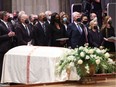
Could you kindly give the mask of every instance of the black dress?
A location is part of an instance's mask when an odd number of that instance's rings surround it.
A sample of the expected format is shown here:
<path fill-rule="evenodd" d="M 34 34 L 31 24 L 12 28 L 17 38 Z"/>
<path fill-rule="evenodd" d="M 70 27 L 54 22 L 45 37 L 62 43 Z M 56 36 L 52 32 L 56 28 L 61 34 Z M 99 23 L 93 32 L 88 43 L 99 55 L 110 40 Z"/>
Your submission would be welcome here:
<path fill-rule="evenodd" d="M 92 30 L 90 30 L 89 33 L 89 43 L 91 47 L 97 47 L 101 46 L 103 41 L 103 37 L 101 33 L 102 32 L 97 31 L 95 32 Z"/>
<path fill-rule="evenodd" d="M 115 31 L 113 27 L 109 28 L 104 28 L 102 31 L 102 33 L 103 37 L 108 38 L 114 36 L 115 36 Z M 115 52 L 115 43 L 106 41 L 105 40 L 103 45 L 105 45 L 103 46 L 109 49 L 109 52 Z"/>
<path fill-rule="evenodd" d="M 61 24 L 60 27 L 60 29 L 56 29 L 58 28 L 54 25 L 51 25 L 49 26 L 51 30 L 51 46 L 62 47 L 66 44 L 61 44 L 61 42 L 56 40 L 58 39 L 67 37 L 66 36 L 66 31 L 64 25 Z"/>

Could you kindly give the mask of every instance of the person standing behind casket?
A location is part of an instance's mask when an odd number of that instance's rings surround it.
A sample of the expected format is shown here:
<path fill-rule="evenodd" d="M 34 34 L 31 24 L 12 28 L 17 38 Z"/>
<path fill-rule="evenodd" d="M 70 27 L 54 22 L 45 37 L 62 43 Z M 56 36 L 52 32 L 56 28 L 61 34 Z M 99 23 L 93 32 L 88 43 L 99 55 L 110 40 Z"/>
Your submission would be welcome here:
<path fill-rule="evenodd" d="M 33 35 L 33 45 L 38 46 L 49 46 L 51 41 L 50 40 L 51 35 L 50 34 L 49 30 L 47 26 L 49 25 L 47 24 L 46 23 L 47 19 L 45 15 L 46 14 L 42 12 L 42 14 L 41 12 L 38 16 L 38 23 L 34 26 Z"/>
<path fill-rule="evenodd" d="M 47 19 L 46 24 L 49 25 L 50 23 L 52 12 L 50 11 L 46 11 L 45 14 Z"/>
<path fill-rule="evenodd" d="M 51 21 L 49 27 L 51 31 L 51 46 L 64 47 L 66 43 L 66 40 L 60 41 L 57 40 L 59 39 L 67 37 L 66 36 L 66 31 L 64 25 L 62 24 L 61 23 L 59 14 L 55 12 L 55 14 L 54 12 L 51 16 Z"/>
<path fill-rule="evenodd" d="M 68 14 L 65 14 L 61 16 L 61 22 L 65 27 L 66 32 L 67 31 L 67 27 L 70 22 L 69 23 L 69 18 Z"/>
<path fill-rule="evenodd" d="M 23 45 L 28 45 L 28 43 L 30 43 L 32 39 L 32 30 L 29 24 L 29 18 L 27 14 L 24 14 L 20 15 L 20 20 L 18 24 L 17 24 L 15 29 L 17 41 L 17 44 L 18 46 Z"/>
<path fill-rule="evenodd" d="M 111 42 L 106 39 L 110 37 L 115 37 L 116 35 L 115 34 L 115 30 L 113 26 L 112 25 L 112 18 L 110 16 L 106 16 L 103 22 L 102 29 L 101 30 L 102 34 L 105 39 L 103 40 L 105 40 L 103 45 L 105 45 L 103 46 L 109 50 L 109 52 L 115 52 L 115 42 Z"/>
<path fill-rule="evenodd" d="M 84 29 L 84 27 L 81 23 L 81 14 L 78 12 L 74 12 L 72 13 L 73 19 L 74 22 L 69 24 L 67 30 L 68 35 L 69 39 L 68 46 L 70 47 L 71 45 L 71 48 L 75 48 L 81 46 L 83 46 L 86 42 L 86 35 Z"/>
<path fill-rule="evenodd" d="M 97 22 L 93 21 L 91 21 L 90 24 L 89 30 L 90 28 L 88 35 L 89 33 L 89 45 L 92 47 L 98 47 L 98 48 L 103 45 L 103 40 L 104 42 L 103 37 L 97 26 Z"/>
<path fill-rule="evenodd" d="M 11 44 L 14 44 L 13 40 L 15 36 L 15 32 L 13 30 L 13 26 L 10 25 L 8 21 L 10 17 L 9 13 L 5 11 L 2 11 L 1 16 L 0 29 L 0 78 L 1 80 L 2 67 L 4 54 L 10 49 L 14 46 Z"/>

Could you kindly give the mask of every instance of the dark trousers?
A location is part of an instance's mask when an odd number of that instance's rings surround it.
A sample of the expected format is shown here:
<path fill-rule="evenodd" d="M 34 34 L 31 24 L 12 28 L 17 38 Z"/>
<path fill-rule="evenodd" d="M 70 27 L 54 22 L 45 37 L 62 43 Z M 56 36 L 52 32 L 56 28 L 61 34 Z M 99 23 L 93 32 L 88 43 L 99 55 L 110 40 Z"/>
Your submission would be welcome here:
<path fill-rule="evenodd" d="M 2 69 L 3 61 L 4 53 L 0 53 L 0 82 L 1 80 L 2 73 Z"/>

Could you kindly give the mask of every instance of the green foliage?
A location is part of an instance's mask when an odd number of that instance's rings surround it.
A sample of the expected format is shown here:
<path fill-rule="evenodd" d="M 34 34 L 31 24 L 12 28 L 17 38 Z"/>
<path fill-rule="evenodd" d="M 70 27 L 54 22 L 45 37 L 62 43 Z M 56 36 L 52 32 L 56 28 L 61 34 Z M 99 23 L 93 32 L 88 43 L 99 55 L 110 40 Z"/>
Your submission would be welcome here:
<path fill-rule="evenodd" d="M 87 45 L 83 47 L 84 46 L 82 46 L 78 48 L 72 49 L 71 48 L 70 52 L 65 53 L 62 57 L 58 65 L 57 64 L 58 69 L 57 67 L 58 73 L 60 73 L 61 74 L 63 70 L 74 68 L 76 68 L 77 73 L 80 77 L 84 77 L 83 76 L 91 74 L 91 68 L 89 67 L 93 66 L 94 68 L 93 70 L 97 73 L 107 72 L 109 73 L 116 72 L 116 63 L 110 58 L 110 54 L 107 51 L 107 49 L 94 48 L 88 47 Z"/>

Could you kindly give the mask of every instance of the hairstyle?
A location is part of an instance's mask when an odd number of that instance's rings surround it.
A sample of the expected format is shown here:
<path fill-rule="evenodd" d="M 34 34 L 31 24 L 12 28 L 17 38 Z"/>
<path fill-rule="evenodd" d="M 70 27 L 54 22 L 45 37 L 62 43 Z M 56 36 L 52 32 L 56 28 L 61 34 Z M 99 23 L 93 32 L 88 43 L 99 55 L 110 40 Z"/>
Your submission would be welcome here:
<path fill-rule="evenodd" d="M 109 20 L 109 18 L 112 18 L 110 16 L 106 16 L 103 21 L 102 28 L 101 27 L 102 31 L 106 26 Z"/>
<path fill-rule="evenodd" d="M 54 12 L 53 14 L 52 12 L 51 18 L 51 22 L 50 22 L 53 26 L 55 22 L 55 19 L 56 15 L 60 15 L 58 13 Z"/>
<path fill-rule="evenodd" d="M 8 12 L 6 11 L 2 11 L 1 16 L 2 21 L 4 18 L 4 16 L 6 16 Z"/>

